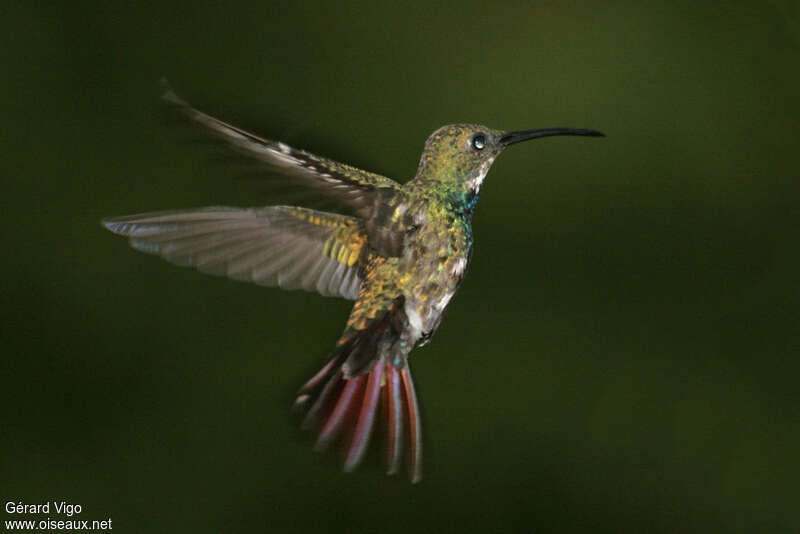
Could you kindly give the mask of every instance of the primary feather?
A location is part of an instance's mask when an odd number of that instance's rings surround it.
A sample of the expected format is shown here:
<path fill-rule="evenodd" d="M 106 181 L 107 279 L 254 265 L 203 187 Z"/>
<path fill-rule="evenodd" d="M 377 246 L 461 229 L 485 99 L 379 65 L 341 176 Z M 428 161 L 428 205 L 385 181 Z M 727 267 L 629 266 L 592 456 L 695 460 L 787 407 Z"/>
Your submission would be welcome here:
<path fill-rule="evenodd" d="M 106 219 L 102 222 L 111 232 L 129 237 L 131 245 L 138 250 L 158 255 L 175 264 L 194 267 L 203 272 L 268 286 L 315 291 L 325 296 L 337 296 L 355 300 L 361 283 L 357 263 L 366 240 L 360 220 L 351 217 L 292 207 L 278 206 L 246 209 L 217 207 L 150 213 Z"/>
<path fill-rule="evenodd" d="M 195 109 L 168 89 L 162 97 L 173 111 L 198 126 L 209 135 L 226 144 L 240 154 L 259 164 L 255 173 L 267 180 L 281 175 L 290 179 L 291 185 L 307 188 L 350 209 L 358 216 L 368 218 L 372 216 L 382 197 L 399 190 L 401 186 L 389 178 L 288 146 L 284 143 L 262 138 Z"/>

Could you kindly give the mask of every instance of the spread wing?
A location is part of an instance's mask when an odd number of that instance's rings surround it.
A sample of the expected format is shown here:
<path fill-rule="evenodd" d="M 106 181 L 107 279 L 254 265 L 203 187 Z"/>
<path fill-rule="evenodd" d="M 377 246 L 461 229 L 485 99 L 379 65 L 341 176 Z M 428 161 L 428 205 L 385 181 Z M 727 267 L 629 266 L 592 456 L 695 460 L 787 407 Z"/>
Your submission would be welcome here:
<path fill-rule="evenodd" d="M 391 179 L 297 149 L 282 143 L 262 138 L 204 113 L 192 107 L 168 89 L 162 97 L 178 114 L 203 127 L 209 133 L 249 159 L 259 164 L 257 174 L 283 175 L 290 178 L 293 184 L 307 187 L 349 208 L 359 216 L 367 218 L 372 214 L 377 199 L 393 194 L 401 186 Z"/>
<path fill-rule="evenodd" d="M 268 286 L 315 291 L 326 296 L 340 296 L 355 301 L 361 281 L 358 273 L 359 261 L 366 239 L 361 222 L 357 218 L 294 207 L 276 206 L 250 209 L 218 207 L 141 214 L 103 220 L 103 225 L 112 232 L 128 237 L 132 246 L 141 251 L 158 255 L 175 264 L 194 267 L 203 272 Z"/>

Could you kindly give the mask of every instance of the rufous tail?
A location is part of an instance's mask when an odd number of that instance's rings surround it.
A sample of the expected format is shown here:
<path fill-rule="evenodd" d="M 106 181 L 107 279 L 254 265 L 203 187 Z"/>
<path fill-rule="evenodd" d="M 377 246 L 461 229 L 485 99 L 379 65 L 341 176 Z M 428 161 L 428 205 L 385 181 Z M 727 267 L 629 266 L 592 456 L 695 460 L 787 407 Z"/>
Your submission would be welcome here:
<path fill-rule="evenodd" d="M 345 345 L 309 380 L 299 390 L 294 406 L 307 410 L 302 427 L 319 429 L 316 450 L 325 450 L 335 443 L 342 443 L 346 449 L 345 472 L 353 471 L 361 462 L 367 450 L 374 428 L 378 422 L 386 428 L 385 445 L 388 475 L 398 473 L 402 462 L 405 442 L 407 446 L 409 477 L 414 484 L 422 479 L 422 446 L 419 410 L 413 381 L 407 359 L 394 363 L 380 349 L 372 365 L 356 376 L 346 378 L 343 366 L 350 353 Z"/>

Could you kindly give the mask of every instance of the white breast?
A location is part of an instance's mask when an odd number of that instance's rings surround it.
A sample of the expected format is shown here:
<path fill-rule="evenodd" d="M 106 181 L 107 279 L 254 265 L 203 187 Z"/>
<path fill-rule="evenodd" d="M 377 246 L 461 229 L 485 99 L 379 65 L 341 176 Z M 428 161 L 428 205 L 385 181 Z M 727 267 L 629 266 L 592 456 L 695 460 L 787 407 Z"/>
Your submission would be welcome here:
<path fill-rule="evenodd" d="M 451 274 L 457 277 L 462 276 L 467 266 L 467 262 L 466 258 L 458 258 L 454 263 L 451 269 Z"/>

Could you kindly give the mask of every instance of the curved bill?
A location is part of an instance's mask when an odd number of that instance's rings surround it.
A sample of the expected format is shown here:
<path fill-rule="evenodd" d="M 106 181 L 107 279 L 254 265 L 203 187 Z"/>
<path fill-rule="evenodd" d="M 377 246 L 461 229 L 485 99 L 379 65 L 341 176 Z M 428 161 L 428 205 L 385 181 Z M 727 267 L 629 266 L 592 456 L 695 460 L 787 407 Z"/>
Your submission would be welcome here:
<path fill-rule="evenodd" d="M 519 142 L 537 138 L 561 135 L 589 136 L 602 137 L 606 136 L 598 131 L 588 129 L 566 128 L 544 128 L 542 129 L 536 129 L 507 132 L 500 137 L 499 143 L 504 146 L 508 146 Z"/>

